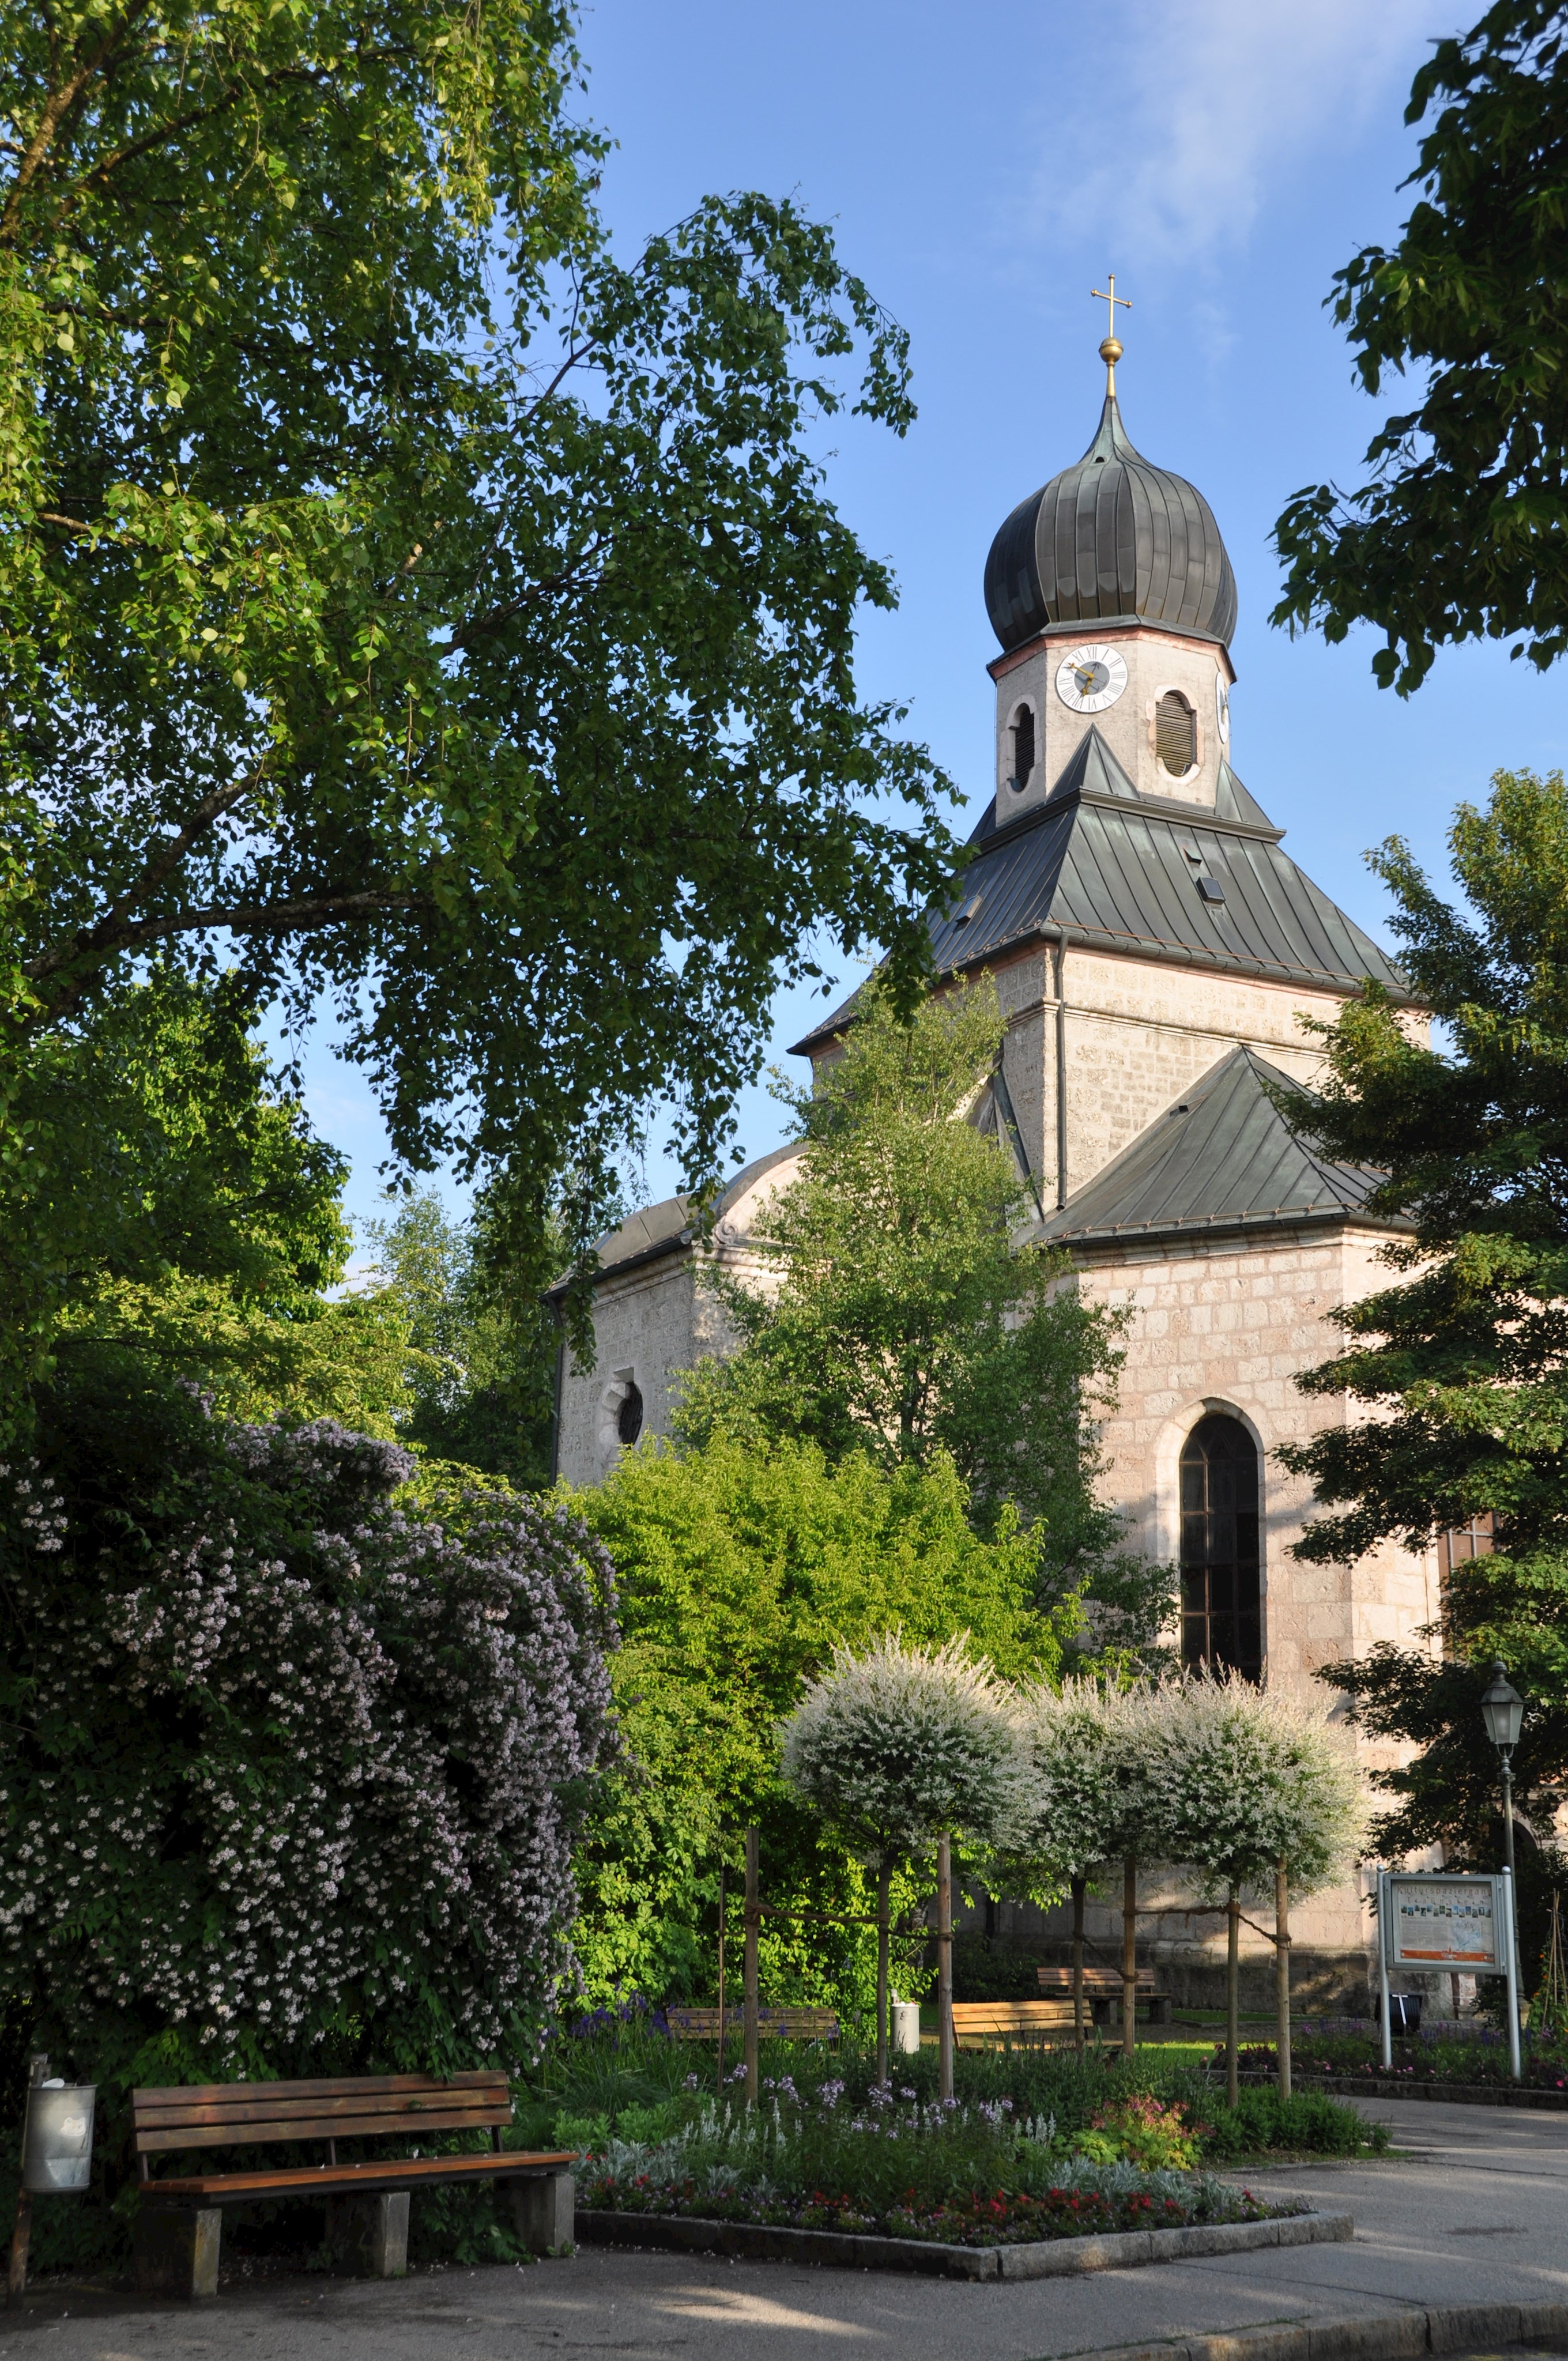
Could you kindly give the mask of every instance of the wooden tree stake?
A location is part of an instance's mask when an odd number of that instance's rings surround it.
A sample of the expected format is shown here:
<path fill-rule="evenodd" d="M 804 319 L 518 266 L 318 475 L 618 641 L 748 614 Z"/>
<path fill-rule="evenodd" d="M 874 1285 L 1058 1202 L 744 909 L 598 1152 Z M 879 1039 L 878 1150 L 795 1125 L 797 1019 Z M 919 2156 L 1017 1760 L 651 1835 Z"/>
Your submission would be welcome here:
<path fill-rule="evenodd" d="M 724 2077 L 726 2019 L 725 1949 L 726 1870 L 722 1860 L 719 1866 L 718 1897 L 718 2060 L 716 2078 L 716 2095 L 722 2097 Z"/>
<path fill-rule="evenodd" d="M 1227 2094 L 1229 2105 L 1235 2108 L 1239 2096 L 1239 1947 L 1240 1916 L 1239 1889 L 1234 1883 L 1229 1890 L 1227 1915 Z"/>
<path fill-rule="evenodd" d="M 1130 2060 L 1135 2057 L 1136 1984 L 1137 1868 L 1135 1859 L 1129 1855 L 1124 1861 L 1122 1975 L 1123 1979 L 1122 2024 L 1122 2046 L 1124 2057 Z"/>
<path fill-rule="evenodd" d="M 877 2014 L 876 2073 L 879 2084 L 887 2084 L 890 2076 L 889 2004 L 890 1905 L 892 1862 L 885 1854 L 880 1861 L 877 1892 Z"/>
<path fill-rule="evenodd" d="M 946 2102 L 954 2096 L 954 2039 L 952 2008 L 952 1906 L 950 1839 L 945 1834 L 938 1842 L 938 1905 L 939 2097 Z"/>
<path fill-rule="evenodd" d="M 1291 2095 L 1292 2079 L 1290 2003 L 1290 1940 L 1288 1922 L 1288 1880 L 1287 1861 L 1281 1857 L 1276 1867 L 1277 2045 L 1279 2093 L 1286 2100 Z"/>
<path fill-rule="evenodd" d="M 746 2104 L 755 2107 L 760 2098 L 758 1964 L 759 1909 L 759 1839 L 756 1828 L 747 1828 L 744 1840 L 745 1883 L 743 1984 L 743 2046 Z"/>
<path fill-rule="evenodd" d="M 1084 2017 L 1084 1948 L 1085 1878 L 1080 1874 L 1071 1879 L 1071 1893 L 1073 1915 L 1072 1948 L 1072 1976 L 1075 2040 L 1076 2048 L 1081 2055 L 1086 2046 Z"/>

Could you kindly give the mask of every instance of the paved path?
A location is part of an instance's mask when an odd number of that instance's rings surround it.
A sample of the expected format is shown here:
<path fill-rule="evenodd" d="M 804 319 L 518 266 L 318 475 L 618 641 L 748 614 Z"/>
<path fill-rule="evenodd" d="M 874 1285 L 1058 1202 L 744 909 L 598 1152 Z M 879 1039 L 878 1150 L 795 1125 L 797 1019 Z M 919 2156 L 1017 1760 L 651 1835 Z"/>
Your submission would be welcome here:
<path fill-rule="evenodd" d="M 566 2263 L 421 2274 L 399 2283 L 299 2279 L 233 2288 L 204 2308 L 46 2290 L 20 2316 L 0 2314 L 0 2355 L 16 2361 L 531 2361 L 543 2355 L 616 2356 L 616 2361 L 801 2361 L 815 2355 L 850 2361 L 1035 2361 L 1150 2339 L 1450 2303 L 1568 2299 L 1568 2117 L 1407 2102 L 1365 2102 L 1363 2112 L 1390 2123 L 1409 2160 L 1281 2169 L 1249 2177 L 1252 2186 L 1299 2189 L 1358 2219 L 1354 2243 L 1267 2252 L 1045 2283 L 989 2286 L 588 2247 Z"/>

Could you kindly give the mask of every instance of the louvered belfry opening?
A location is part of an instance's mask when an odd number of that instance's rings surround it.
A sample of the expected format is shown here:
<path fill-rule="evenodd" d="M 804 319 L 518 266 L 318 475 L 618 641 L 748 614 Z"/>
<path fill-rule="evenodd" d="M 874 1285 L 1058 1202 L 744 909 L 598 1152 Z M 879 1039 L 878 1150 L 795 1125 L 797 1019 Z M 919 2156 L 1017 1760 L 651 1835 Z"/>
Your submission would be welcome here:
<path fill-rule="evenodd" d="M 1174 776 L 1185 775 L 1196 763 L 1196 714 L 1180 692 L 1171 690 L 1160 697 L 1156 714 L 1157 759 L 1164 769 Z"/>
<path fill-rule="evenodd" d="M 1036 763 L 1036 720 L 1032 707 L 1024 706 L 1017 711 L 1013 723 L 1014 757 L 1013 779 L 1020 791 L 1026 786 Z"/>
<path fill-rule="evenodd" d="M 1255 1682 L 1262 1675 L 1258 1462 L 1254 1440 L 1240 1421 L 1219 1413 L 1207 1415 L 1190 1431 L 1180 1457 L 1182 1664 L 1220 1673 L 1232 1668 Z"/>

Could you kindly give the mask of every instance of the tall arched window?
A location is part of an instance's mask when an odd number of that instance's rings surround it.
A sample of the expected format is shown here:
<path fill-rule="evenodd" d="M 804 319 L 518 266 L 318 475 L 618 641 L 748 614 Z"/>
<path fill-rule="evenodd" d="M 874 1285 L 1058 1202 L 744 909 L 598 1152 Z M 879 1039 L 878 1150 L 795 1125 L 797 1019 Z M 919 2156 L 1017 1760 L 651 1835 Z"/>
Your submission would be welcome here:
<path fill-rule="evenodd" d="M 1168 774 L 1183 777 L 1196 763 L 1196 713 L 1181 693 L 1172 690 L 1160 697 L 1156 708 L 1156 738 L 1158 761 Z"/>
<path fill-rule="evenodd" d="M 1245 1426 L 1235 1418 L 1215 1413 L 1204 1417 L 1189 1434 L 1180 1456 L 1182 1663 L 1220 1671 L 1231 1666 L 1254 1681 L 1262 1677 L 1259 1521 L 1259 1477 L 1256 1446 Z"/>
<path fill-rule="evenodd" d="M 1025 705 L 1014 716 L 1012 727 L 1014 763 L 1012 783 L 1019 792 L 1026 786 L 1036 763 L 1036 719 L 1033 708 Z"/>

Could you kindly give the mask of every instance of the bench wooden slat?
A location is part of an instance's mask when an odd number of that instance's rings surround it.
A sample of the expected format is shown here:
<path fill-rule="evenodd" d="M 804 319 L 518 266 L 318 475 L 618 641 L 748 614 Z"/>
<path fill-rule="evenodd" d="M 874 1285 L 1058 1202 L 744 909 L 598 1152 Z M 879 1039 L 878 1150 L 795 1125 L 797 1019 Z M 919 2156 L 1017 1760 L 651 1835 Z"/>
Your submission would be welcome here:
<path fill-rule="evenodd" d="M 433 2123 L 439 2114 L 445 2123 L 469 2123 L 481 2131 L 488 2123 L 511 2123 L 513 2111 L 510 2093 L 471 2102 L 466 2091 L 443 2098 L 433 2094 L 400 2100 L 392 2106 L 377 2106 L 373 2099 L 320 2099 L 313 2107 L 310 2099 L 296 2099 L 280 2107 L 266 2099 L 247 2099 L 236 2106 L 181 2106 L 177 2108 L 136 2108 L 135 2124 L 138 2132 L 181 2132 L 184 2130 L 219 2130 L 230 2124 L 236 2140 L 247 2125 L 277 2124 L 276 2139 L 286 2139 L 290 2123 L 320 2123 L 334 2114 L 337 2120 L 375 2120 L 397 2130 L 398 2125 Z"/>
<path fill-rule="evenodd" d="M 186 2202 L 202 2199 L 238 2202 L 254 2195 L 318 2194 L 357 2186 L 455 2181 L 474 2178 L 504 2179 L 567 2169 L 574 2161 L 573 2152 L 532 2152 L 512 2151 L 480 2156 L 399 2160 L 374 2160 L 344 2166 L 162 2179 L 145 2184 L 144 2199 Z"/>
<path fill-rule="evenodd" d="M 398 2132 L 479 2131 L 488 2128 L 490 2118 L 478 2121 L 468 2112 L 430 2113 L 412 2119 L 391 2120 L 383 2115 L 300 2117 L 267 2122 L 165 2127 L 136 2133 L 136 2152 L 146 2154 L 218 2147 L 247 2147 L 287 2142 L 395 2136 Z"/>
<path fill-rule="evenodd" d="M 423 2074 L 269 2081 L 246 2081 L 219 2085 L 145 2086 L 132 2091 L 133 2112 L 143 2105 L 219 2104 L 233 2099 L 262 2095 L 274 2100 L 348 2096 L 370 2098 L 378 2093 L 506 2088 L 507 2077 L 501 2070 L 467 2070 L 445 2078 Z"/>

